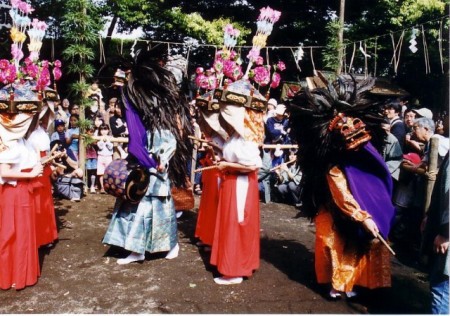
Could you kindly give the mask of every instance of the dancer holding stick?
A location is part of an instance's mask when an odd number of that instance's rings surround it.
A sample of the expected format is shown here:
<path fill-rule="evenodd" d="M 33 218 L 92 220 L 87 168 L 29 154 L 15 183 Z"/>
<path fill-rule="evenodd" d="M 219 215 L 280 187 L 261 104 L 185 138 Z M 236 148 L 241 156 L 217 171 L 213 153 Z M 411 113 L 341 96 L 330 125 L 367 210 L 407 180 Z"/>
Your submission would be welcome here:
<path fill-rule="evenodd" d="M 331 298 L 338 298 L 345 294 L 348 298 L 357 295 L 353 287 L 357 285 L 371 289 L 391 286 L 390 261 L 389 251 L 394 253 L 385 240 L 389 234 L 395 211 L 391 201 L 392 195 L 392 181 L 388 168 L 380 155 L 386 134 L 381 128 L 382 117 L 379 110 L 382 104 L 383 99 L 371 93 L 375 80 L 370 78 L 357 83 L 353 77 L 342 76 L 333 83 L 323 82 L 326 88 L 314 89 L 306 92 L 302 91 L 289 102 L 291 117 L 291 127 L 299 145 L 298 157 L 303 173 L 303 190 L 302 199 L 304 211 L 316 220 L 315 268 L 318 282 L 331 285 L 329 294 Z"/>

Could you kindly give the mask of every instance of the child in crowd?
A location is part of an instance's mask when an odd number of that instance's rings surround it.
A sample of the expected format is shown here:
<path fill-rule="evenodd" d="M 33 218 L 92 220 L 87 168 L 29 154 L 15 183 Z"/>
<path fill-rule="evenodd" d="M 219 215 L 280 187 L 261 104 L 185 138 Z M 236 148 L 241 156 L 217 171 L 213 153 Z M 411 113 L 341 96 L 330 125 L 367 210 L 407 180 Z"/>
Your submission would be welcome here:
<path fill-rule="evenodd" d="M 104 124 L 106 123 L 101 115 L 96 115 L 96 116 L 94 120 L 94 136 L 98 136 L 100 135 L 99 131 L 99 127 Z"/>
<path fill-rule="evenodd" d="M 94 142 L 86 146 L 86 162 L 85 166 L 86 166 L 88 186 L 90 189 L 90 193 L 96 194 L 97 172 L 97 151 L 96 140 Z M 93 136 L 95 131 L 94 126 L 90 126 L 86 131 L 89 136 Z"/>
<path fill-rule="evenodd" d="M 50 140 L 51 142 L 54 141 L 58 140 L 59 141 L 63 144 L 66 144 L 65 133 L 65 124 L 64 120 L 60 119 L 56 119 L 54 125 L 55 123 L 55 129 L 56 131 L 51 134 Z"/>
<path fill-rule="evenodd" d="M 80 133 L 78 125 L 79 119 L 79 115 L 73 113 L 70 117 L 69 124 L 69 128 L 66 132 L 65 139 L 66 137 L 67 151 L 68 156 L 74 160 L 78 161 L 79 145 L 79 133 Z"/>
<path fill-rule="evenodd" d="M 106 124 L 102 124 L 99 128 L 100 135 L 99 136 L 103 138 L 97 142 L 98 152 L 97 151 L 98 156 L 97 169 L 97 174 L 99 178 L 101 188 L 100 193 L 103 194 L 105 193 L 103 183 L 103 177 L 106 167 L 112 162 L 113 158 L 113 144 L 110 140 L 111 136 L 110 135 L 110 127 Z"/>

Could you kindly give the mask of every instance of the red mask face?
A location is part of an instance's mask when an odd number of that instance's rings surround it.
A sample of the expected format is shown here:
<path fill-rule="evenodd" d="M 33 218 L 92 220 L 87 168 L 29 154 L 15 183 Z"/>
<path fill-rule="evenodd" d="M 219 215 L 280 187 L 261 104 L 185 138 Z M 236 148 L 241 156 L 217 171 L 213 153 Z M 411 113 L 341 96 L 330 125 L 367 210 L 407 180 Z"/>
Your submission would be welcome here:
<path fill-rule="evenodd" d="M 329 126 L 329 130 L 339 133 L 342 137 L 344 141 L 347 150 L 354 150 L 358 148 L 363 144 L 369 141 L 371 138 L 370 134 L 365 130 L 366 125 L 361 119 L 357 118 L 348 117 L 341 113 L 339 113 L 332 121 Z"/>

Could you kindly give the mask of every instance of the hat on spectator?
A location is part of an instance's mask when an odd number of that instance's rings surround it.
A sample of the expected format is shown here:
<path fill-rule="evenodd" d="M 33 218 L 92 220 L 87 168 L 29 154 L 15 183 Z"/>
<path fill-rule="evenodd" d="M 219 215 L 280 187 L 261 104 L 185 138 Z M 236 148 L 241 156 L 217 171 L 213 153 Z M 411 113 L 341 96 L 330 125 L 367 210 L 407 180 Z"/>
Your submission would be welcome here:
<path fill-rule="evenodd" d="M 60 119 L 56 119 L 54 125 L 55 123 L 55 128 L 61 125 L 65 125 L 65 122 L 64 121 Z"/>
<path fill-rule="evenodd" d="M 420 157 L 417 153 L 407 153 L 409 154 L 404 154 L 403 157 L 406 160 L 408 160 L 415 164 L 419 164 L 421 162 L 421 158 Z"/>
<path fill-rule="evenodd" d="M 267 103 L 270 104 L 271 104 L 276 107 L 278 103 L 277 103 L 276 99 L 272 98 L 270 98 Z"/>
<path fill-rule="evenodd" d="M 277 115 L 284 115 L 286 110 L 286 106 L 283 104 L 279 104 L 276 106 L 275 113 Z"/>
<path fill-rule="evenodd" d="M 413 109 L 412 111 L 416 113 L 417 116 L 418 114 L 418 118 L 423 117 L 430 119 L 434 118 L 433 117 L 433 115 L 432 111 L 427 108 L 422 108 L 418 109 Z"/>

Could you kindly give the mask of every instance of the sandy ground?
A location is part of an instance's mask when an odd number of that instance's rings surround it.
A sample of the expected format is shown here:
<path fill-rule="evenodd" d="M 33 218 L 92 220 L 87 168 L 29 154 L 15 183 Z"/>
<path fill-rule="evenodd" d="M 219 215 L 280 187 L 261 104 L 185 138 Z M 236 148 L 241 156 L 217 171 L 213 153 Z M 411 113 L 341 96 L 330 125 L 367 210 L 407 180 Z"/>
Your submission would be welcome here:
<path fill-rule="evenodd" d="M 148 255 L 145 262 L 121 266 L 116 264 L 117 258 L 126 256 L 126 252 L 102 244 L 101 240 L 109 222 L 114 201 L 113 197 L 106 195 L 88 195 L 78 203 L 65 200 L 55 201 L 56 212 L 59 229 L 59 241 L 53 248 L 41 249 L 41 259 L 42 275 L 36 285 L 20 291 L 0 291 L 0 313 L 205 313 L 248 313 L 349 314 L 358 313 L 395 314 L 422 314 L 428 312 L 428 283 L 425 274 L 415 268 L 414 261 L 407 252 L 396 249 L 400 254 L 392 259 L 392 288 L 370 291 L 360 290 L 358 298 L 350 300 L 344 299 L 333 301 L 326 298 L 327 288 L 315 282 L 313 259 L 314 226 L 293 207 L 278 203 L 261 204 L 261 267 L 252 277 L 239 285 L 227 286 L 218 286 L 212 281 L 217 272 L 209 263 L 209 254 L 195 247 L 194 233 L 197 209 L 185 212 L 179 220 L 179 239 L 181 250 L 178 258 L 171 260 L 164 259 L 164 254 Z M 197 196 L 196 207 L 199 201 Z"/>

